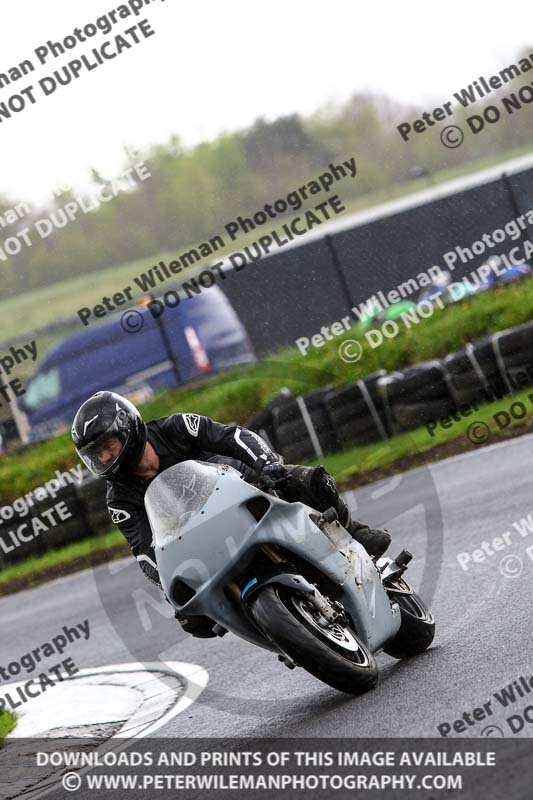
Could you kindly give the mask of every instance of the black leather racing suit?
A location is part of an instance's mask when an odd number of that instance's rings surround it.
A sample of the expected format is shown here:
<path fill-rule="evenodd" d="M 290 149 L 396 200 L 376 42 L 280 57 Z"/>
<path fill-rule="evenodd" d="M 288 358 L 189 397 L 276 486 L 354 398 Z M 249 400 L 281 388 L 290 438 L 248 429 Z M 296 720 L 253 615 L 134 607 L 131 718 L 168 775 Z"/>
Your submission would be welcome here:
<path fill-rule="evenodd" d="M 148 440 L 158 454 L 160 461 L 158 474 L 176 464 L 189 459 L 227 463 L 239 469 L 246 481 L 253 482 L 258 479 L 258 473 L 253 468 L 259 460 L 269 463 L 283 461 L 282 457 L 273 451 L 263 439 L 253 432 L 237 425 L 221 424 L 207 417 L 188 413 L 177 413 L 147 423 Z M 152 535 L 144 504 L 144 495 L 151 482 L 132 475 L 128 485 L 108 481 L 107 496 L 107 506 L 113 522 L 127 539 L 132 551 L 145 575 L 156 584 L 160 586 L 152 543 Z M 321 511 L 333 506 L 337 509 L 341 523 L 350 518 L 344 502 L 337 492 L 334 479 L 322 468 L 286 465 L 290 477 L 281 495 L 288 501 L 300 500 Z"/>

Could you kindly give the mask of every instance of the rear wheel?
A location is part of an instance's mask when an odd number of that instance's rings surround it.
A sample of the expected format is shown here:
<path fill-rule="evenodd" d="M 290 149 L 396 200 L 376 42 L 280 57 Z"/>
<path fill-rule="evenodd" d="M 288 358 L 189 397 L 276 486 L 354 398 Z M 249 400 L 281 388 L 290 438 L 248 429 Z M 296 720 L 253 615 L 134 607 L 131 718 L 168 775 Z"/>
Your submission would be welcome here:
<path fill-rule="evenodd" d="M 421 599 L 401 577 L 387 585 L 389 598 L 399 604 L 401 617 L 401 626 L 394 639 L 384 648 L 384 652 L 397 659 L 406 659 L 419 654 L 428 648 L 432 643 L 435 632 L 435 621 L 431 613 L 426 607 Z"/>
<path fill-rule="evenodd" d="M 319 610 L 304 594 L 296 593 L 281 585 L 270 585 L 257 594 L 252 607 L 254 618 L 267 637 L 283 651 L 290 659 L 320 680 L 338 690 L 353 694 L 359 694 L 373 688 L 377 682 L 378 672 L 374 657 L 365 645 L 360 641 L 352 627 L 345 621 L 340 619 L 334 623 L 328 622 Z"/>

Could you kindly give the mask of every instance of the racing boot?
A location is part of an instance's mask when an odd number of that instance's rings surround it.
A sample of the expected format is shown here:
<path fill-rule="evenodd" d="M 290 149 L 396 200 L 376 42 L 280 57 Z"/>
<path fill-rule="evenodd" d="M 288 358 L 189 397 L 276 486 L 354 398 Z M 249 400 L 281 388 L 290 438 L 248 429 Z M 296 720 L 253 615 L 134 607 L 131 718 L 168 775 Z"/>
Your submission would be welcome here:
<path fill-rule="evenodd" d="M 334 478 L 328 473 L 323 466 L 315 467 L 311 479 L 313 486 L 324 501 L 329 496 L 331 506 L 335 509 L 338 515 L 339 521 L 356 541 L 363 545 L 369 555 L 377 559 L 381 557 L 390 545 L 391 537 L 388 531 L 384 530 L 371 528 L 363 523 L 352 519 L 348 508 L 343 498 L 339 495 Z"/>
<path fill-rule="evenodd" d="M 367 525 L 359 521 L 352 519 L 348 508 L 342 497 L 338 496 L 338 500 L 333 506 L 337 512 L 340 523 L 350 534 L 354 540 L 362 544 L 370 556 L 376 559 L 381 557 L 385 553 L 391 542 L 391 537 L 388 531 L 384 529 L 371 528 Z"/>
<path fill-rule="evenodd" d="M 372 528 L 358 521 L 351 519 L 348 512 L 348 520 L 346 524 L 341 522 L 355 540 L 361 544 L 372 557 L 379 558 L 386 552 L 391 542 L 391 537 L 389 532 L 385 529 L 378 529 Z"/>

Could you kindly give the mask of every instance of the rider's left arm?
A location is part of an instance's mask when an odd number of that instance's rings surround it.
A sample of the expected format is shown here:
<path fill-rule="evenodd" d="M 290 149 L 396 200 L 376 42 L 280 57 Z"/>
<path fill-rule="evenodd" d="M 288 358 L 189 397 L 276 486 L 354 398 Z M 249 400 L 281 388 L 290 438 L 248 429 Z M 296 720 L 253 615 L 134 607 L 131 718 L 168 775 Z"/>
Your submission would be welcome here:
<path fill-rule="evenodd" d="M 282 457 L 270 448 L 266 441 L 253 431 L 235 424 L 223 424 L 205 416 L 193 414 L 175 414 L 170 417 L 175 432 L 181 439 L 188 438 L 191 444 L 216 454 L 235 458 L 256 469 L 259 459 L 267 464 L 283 462 Z"/>

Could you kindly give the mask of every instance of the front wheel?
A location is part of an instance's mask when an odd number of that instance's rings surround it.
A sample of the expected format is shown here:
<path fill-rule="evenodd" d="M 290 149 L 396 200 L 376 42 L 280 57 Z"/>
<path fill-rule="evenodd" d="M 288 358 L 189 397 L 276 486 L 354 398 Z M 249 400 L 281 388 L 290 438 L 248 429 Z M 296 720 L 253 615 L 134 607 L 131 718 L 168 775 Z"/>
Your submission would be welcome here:
<path fill-rule="evenodd" d="M 338 690 L 352 694 L 360 694 L 374 687 L 378 678 L 378 670 L 374 657 L 346 621 L 330 623 L 304 594 L 297 593 L 282 585 L 269 585 L 259 592 L 253 602 L 252 611 L 255 620 L 266 636 L 297 664 L 323 682 Z"/>
<path fill-rule="evenodd" d="M 435 620 L 421 599 L 411 588 L 403 578 L 399 578 L 387 586 L 389 598 L 399 604 L 401 617 L 401 626 L 395 637 L 384 649 L 385 653 L 397 659 L 406 659 L 419 654 L 428 648 L 432 643 L 435 632 Z"/>

